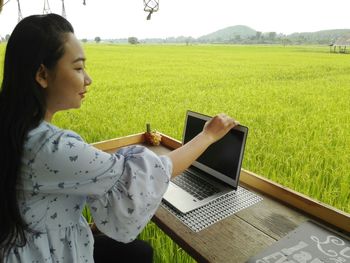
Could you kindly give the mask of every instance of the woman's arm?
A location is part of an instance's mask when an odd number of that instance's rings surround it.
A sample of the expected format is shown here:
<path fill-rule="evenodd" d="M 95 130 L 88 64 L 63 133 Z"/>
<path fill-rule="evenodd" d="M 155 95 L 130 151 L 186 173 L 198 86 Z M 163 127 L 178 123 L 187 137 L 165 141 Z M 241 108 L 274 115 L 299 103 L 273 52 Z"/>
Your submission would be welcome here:
<path fill-rule="evenodd" d="M 167 156 L 172 160 L 173 166 L 173 171 L 172 175 L 175 176 L 180 174 L 192 164 L 211 144 L 217 141 L 223 137 L 228 131 L 238 124 L 234 119 L 224 114 L 218 114 L 210 120 L 206 122 L 204 126 L 203 131 L 191 140 L 184 145 L 177 149 L 171 152 Z"/>

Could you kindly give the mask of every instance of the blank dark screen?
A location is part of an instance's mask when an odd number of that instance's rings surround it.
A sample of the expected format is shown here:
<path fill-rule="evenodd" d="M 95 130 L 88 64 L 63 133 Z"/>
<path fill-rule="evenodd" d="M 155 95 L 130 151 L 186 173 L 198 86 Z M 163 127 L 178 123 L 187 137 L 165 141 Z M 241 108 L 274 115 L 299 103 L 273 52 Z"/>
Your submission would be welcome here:
<path fill-rule="evenodd" d="M 240 169 L 240 162 L 239 164 L 240 155 L 244 138 L 244 134 L 242 131 L 231 129 L 232 130 L 228 133 L 221 139 L 207 148 L 207 149 L 196 161 L 221 173 L 235 180 L 237 175 L 237 170 Z M 189 141 L 203 130 L 204 125 L 206 121 L 196 118 L 192 116 L 188 116 L 187 123 L 186 131 L 185 132 L 184 143 Z"/>

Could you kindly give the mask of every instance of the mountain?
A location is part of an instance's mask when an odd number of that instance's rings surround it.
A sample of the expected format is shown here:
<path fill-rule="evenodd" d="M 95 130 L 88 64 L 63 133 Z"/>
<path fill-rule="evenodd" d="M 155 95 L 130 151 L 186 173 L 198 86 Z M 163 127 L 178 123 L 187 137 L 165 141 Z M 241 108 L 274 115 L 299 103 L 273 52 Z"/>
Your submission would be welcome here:
<path fill-rule="evenodd" d="M 233 26 L 222 29 L 206 35 L 202 36 L 197 39 L 200 42 L 216 42 L 214 41 L 221 42 L 226 42 L 230 41 L 234 39 L 248 38 L 256 35 L 256 30 L 253 29 L 247 26 L 241 25 L 235 25 L 237 26 Z"/>
<path fill-rule="evenodd" d="M 313 42 L 334 43 L 337 38 L 343 37 L 347 35 L 350 35 L 350 29 L 334 29 L 332 30 L 325 30 L 314 32 L 310 32 L 294 33 L 287 36 L 291 41 L 296 40 L 301 40 L 304 42 Z"/>
<path fill-rule="evenodd" d="M 198 38 L 194 38 L 190 36 L 169 37 L 164 39 L 158 38 L 141 39 L 139 43 L 186 43 L 186 45 L 193 43 L 233 44 L 276 44 L 289 45 L 314 44 L 327 45 L 334 44 L 336 40 L 343 38 L 350 39 L 350 29 L 341 29 L 323 30 L 315 32 L 300 32 L 287 35 L 277 32 L 265 32 L 257 31 L 245 25 L 237 25 L 224 28 L 206 35 L 204 35 Z M 126 43 L 127 39 L 113 39 L 108 42 L 122 43 Z"/>
<path fill-rule="evenodd" d="M 325 30 L 314 32 L 306 32 L 296 33 L 285 35 L 281 33 L 273 32 L 260 32 L 253 29 L 247 26 L 242 25 L 238 25 L 225 28 L 203 36 L 199 37 L 195 42 L 204 43 L 221 43 L 252 44 L 329 44 L 333 43 L 338 39 L 345 36 L 350 35 L 350 29 L 339 29 Z"/>

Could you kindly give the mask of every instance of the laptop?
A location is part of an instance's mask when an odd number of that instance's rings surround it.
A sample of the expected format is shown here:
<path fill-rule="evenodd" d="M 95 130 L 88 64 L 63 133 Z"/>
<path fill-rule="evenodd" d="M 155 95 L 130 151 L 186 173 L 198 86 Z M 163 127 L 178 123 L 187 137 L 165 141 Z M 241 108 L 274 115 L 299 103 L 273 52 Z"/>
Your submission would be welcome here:
<path fill-rule="evenodd" d="M 241 125 L 237 125 L 228 132 L 224 137 L 207 148 L 205 152 L 187 169 L 181 174 L 171 179 L 169 186 L 163 198 L 166 203 L 182 213 L 187 213 L 208 203 L 232 191 L 237 190 L 241 170 L 241 166 L 248 132 L 248 127 Z M 186 114 L 182 143 L 185 144 L 193 138 L 203 130 L 204 125 L 211 117 L 200 113 L 188 110 Z"/>

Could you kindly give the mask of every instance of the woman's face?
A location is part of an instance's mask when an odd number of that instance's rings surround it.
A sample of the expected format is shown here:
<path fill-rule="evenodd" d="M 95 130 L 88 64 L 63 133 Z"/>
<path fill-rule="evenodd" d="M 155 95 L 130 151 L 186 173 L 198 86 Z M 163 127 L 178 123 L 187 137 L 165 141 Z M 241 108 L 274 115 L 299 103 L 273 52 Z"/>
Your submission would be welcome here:
<path fill-rule="evenodd" d="M 87 92 L 87 86 L 91 84 L 92 81 L 85 71 L 85 55 L 80 43 L 73 33 L 68 33 L 67 40 L 64 45 L 64 54 L 58 61 L 56 66 L 51 70 L 47 70 L 47 86 L 45 89 L 47 108 L 47 115 L 50 120 L 54 113 L 61 110 L 65 110 L 73 108 L 79 108 L 86 92 Z"/>

